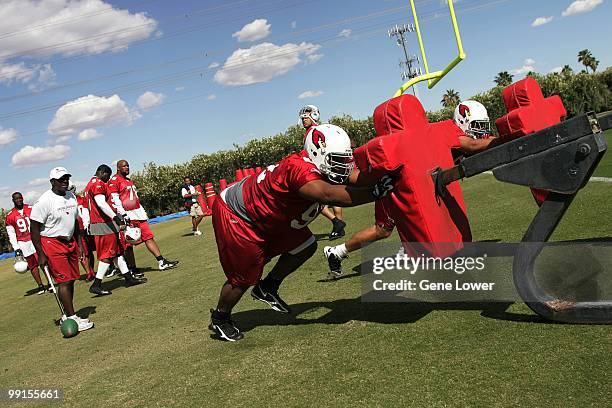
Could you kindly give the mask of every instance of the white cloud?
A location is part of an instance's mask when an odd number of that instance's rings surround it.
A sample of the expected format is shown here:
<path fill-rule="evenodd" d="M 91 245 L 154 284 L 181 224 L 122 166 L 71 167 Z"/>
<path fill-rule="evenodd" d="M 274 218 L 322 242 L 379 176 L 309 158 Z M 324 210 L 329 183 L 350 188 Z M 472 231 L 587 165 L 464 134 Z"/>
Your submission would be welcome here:
<path fill-rule="evenodd" d="M 90 128 L 91 129 L 86 129 L 80 132 L 78 136 L 78 140 L 82 141 L 86 141 L 103 137 L 102 133 L 98 132 L 96 129 Z"/>
<path fill-rule="evenodd" d="M 35 187 L 39 186 L 46 185 L 49 183 L 49 179 L 47 178 L 37 178 L 30 181 L 29 181 L 27 185 L 30 187 Z"/>
<path fill-rule="evenodd" d="M 560 66 L 552 68 L 549 72 L 552 73 L 559 73 L 561 72 L 563 68 L 562 66 Z"/>
<path fill-rule="evenodd" d="M 180 92 L 186 89 L 185 88 L 184 86 L 178 86 L 180 87 L 176 87 L 175 90 L 175 91 Z"/>
<path fill-rule="evenodd" d="M 352 30 L 350 29 L 344 29 L 337 35 L 340 37 L 342 37 L 347 38 L 351 36 L 352 32 Z"/>
<path fill-rule="evenodd" d="M 23 194 L 24 202 L 28 203 L 35 203 L 38 199 L 44 192 L 45 190 L 41 191 L 39 190 L 35 190 L 33 191 L 27 191 Z M 48 182 L 49 184 L 49 180 L 45 180 Z M 50 183 L 49 186 L 50 188 Z"/>
<path fill-rule="evenodd" d="M 256 41 L 262 39 L 266 37 L 270 34 L 270 29 L 271 25 L 267 21 L 266 19 L 256 19 L 250 23 L 246 24 L 241 30 L 234 33 L 231 37 L 237 38 L 238 42 L 252 41 Z"/>
<path fill-rule="evenodd" d="M 297 23 L 296 21 L 292 21 L 291 24 L 291 28 L 294 29 L 297 27 Z"/>
<path fill-rule="evenodd" d="M 317 97 L 323 94 L 324 94 L 324 92 L 320 90 L 315 91 L 311 90 L 309 90 L 301 93 L 298 97 L 298 99 L 302 99 L 311 98 Z"/>
<path fill-rule="evenodd" d="M 1 127 L 0 128 L 0 146 L 8 145 L 9 144 L 17 140 L 19 136 L 19 134 L 17 130 L 13 128 L 9 128 L 5 129 Z"/>
<path fill-rule="evenodd" d="M 14 82 L 18 82 L 25 83 L 29 81 L 34 77 L 36 73 L 34 67 L 27 67 L 25 63 L 21 62 L 16 64 L 3 63 L 0 59 L 0 84 L 4 84 L 9 85 Z"/>
<path fill-rule="evenodd" d="M 45 64 L 41 65 L 37 65 L 35 68 L 35 81 L 29 84 L 28 88 L 32 91 L 38 92 L 56 85 L 55 78 L 56 80 L 56 74 L 52 68 L 50 64 Z"/>
<path fill-rule="evenodd" d="M 214 100 L 218 97 L 214 94 L 210 94 L 209 96 L 208 94 L 207 100 Z"/>
<path fill-rule="evenodd" d="M 138 98 L 137 103 L 138 107 L 143 110 L 147 110 L 162 104 L 164 99 L 165 99 L 165 95 L 161 93 L 156 93 L 149 91 L 147 91 Z"/>
<path fill-rule="evenodd" d="M 535 66 L 536 62 L 535 60 L 531 58 L 526 58 L 528 59 L 525 59 L 522 67 L 513 70 L 510 72 L 514 75 L 517 75 L 526 74 L 529 72 L 535 72 L 536 70 Z"/>
<path fill-rule="evenodd" d="M 30 145 L 26 145 L 17 152 L 12 157 L 11 163 L 13 167 L 22 167 L 51 162 L 63 159 L 69 155 L 71 148 L 66 145 L 57 145 L 49 147 L 35 147 Z"/>
<path fill-rule="evenodd" d="M 123 100 L 117 95 L 107 97 L 103 97 L 92 95 L 88 95 L 68 102 L 58 109 L 47 129 L 49 133 L 57 137 L 75 134 L 87 129 L 124 123 L 130 124 L 141 116 L 137 112 L 131 111 Z"/>
<path fill-rule="evenodd" d="M 217 62 L 213 62 L 207 67 L 210 69 L 214 69 L 220 66 L 221 65 Z"/>
<path fill-rule="evenodd" d="M 312 64 L 323 58 L 324 54 L 309 54 L 311 55 L 307 55 L 306 59 L 308 64 Z"/>
<path fill-rule="evenodd" d="M 55 0 L 51 1 L 29 0 L 4 0 L 2 4 L 1 17 L 5 24 L 4 32 L 14 32 L 0 38 L 0 60 L 12 59 L 16 54 L 32 57 L 46 57 L 57 54 L 66 55 L 95 54 L 110 50 L 117 51 L 127 48 L 130 43 L 148 38 L 157 28 L 157 22 L 142 13 L 131 13 L 127 10 L 122 10 L 102 0 Z M 81 18 L 81 16 L 95 14 L 95 18 Z M 38 25 L 41 29 L 30 29 Z"/>
<path fill-rule="evenodd" d="M 546 17 L 537 17 L 531 24 L 532 27 L 536 27 L 539 26 L 544 25 L 552 21 L 554 17 L 553 16 L 550 16 Z"/>
<path fill-rule="evenodd" d="M 215 73 L 214 79 L 217 83 L 235 86 L 266 82 L 277 76 L 282 75 L 288 72 L 301 62 L 301 56 L 308 56 L 313 54 L 321 47 L 318 45 L 304 42 L 299 44 L 288 43 L 281 46 L 266 42 L 247 49 L 238 49 L 227 59 L 222 68 Z"/>
<path fill-rule="evenodd" d="M 592 11 L 594 8 L 603 3 L 603 0 L 577 0 L 570 4 L 570 5 L 566 10 L 562 12 L 562 16 L 565 17 Z"/>

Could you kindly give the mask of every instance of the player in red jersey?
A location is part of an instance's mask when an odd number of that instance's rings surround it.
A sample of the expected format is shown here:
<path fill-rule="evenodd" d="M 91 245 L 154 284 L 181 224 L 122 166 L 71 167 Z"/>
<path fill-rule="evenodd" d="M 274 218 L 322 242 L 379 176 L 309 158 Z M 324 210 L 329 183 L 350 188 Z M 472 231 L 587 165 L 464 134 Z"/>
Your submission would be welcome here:
<path fill-rule="evenodd" d="M 6 216 L 5 221 L 5 225 L 11 246 L 12 246 L 16 256 L 21 256 L 25 258 L 28 265 L 28 269 L 38 286 L 37 292 L 39 295 L 50 289 L 50 285 L 45 286 L 42 282 L 38 266 L 38 258 L 30 236 L 30 221 L 31 207 L 24 203 L 23 196 L 19 191 L 12 194 L 12 200 L 14 207 Z"/>
<path fill-rule="evenodd" d="M 458 157 L 473 154 L 488 148 L 493 139 L 490 132 L 490 125 L 487 110 L 483 105 L 476 101 L 464 101 L 456 108 L 453 120 L 447 120 L 431 124 L 442 129 L 451 142 L 453 156 Z M 375 220 L 374 224 L 352 235 L 349 240 L 342 244 L 334 246 L 325 246 L 324 251 L 330 269 L 329 278 L 336 278 L 342 275 L 341 262 L 347 258 L 349 253 L 360 249 L 365 243 L 372 242 L 388 238 L 392 233 L 395 227 L 395 221 L 391 213 L 392 201 L 395 193 L 391 193 L 389 196 L 375 203 Z M 400 116 L 395 116 L 387 103 L 383 103 L 377 107 L 374 113 L 374 124 L 377 136 L 401 131 L 405 128 Z M 390 100 L 390 105 L 399 106 L 401 99 Z M 423 143 L 423 148 L 427 150 L 427 143 Z"/>
<path fill-rule="evenodd" d="M 170 261 L 163 257 L 148 223 L 148 217 L 145 210 L 142 206 L 138 196 L 136 187 L 132 181 L 128 176 L 130 173 L 129 163 L 125 160 L 119 160 L 117 163 L 117 172 L 109 181 L 108 186 L 111 196 L 113 204 L 119 214 L 127 219 L 127 221 L 131 226 L 140 228 L 141 232 L 141 241 L 137 243 L 144 242 L 147 248 L 158 262 L 158 267 L 160 271 L 169 269 L 177 265 L 179 261 Z M 125 256 L 129 266 L 135 275 L 143 278 L 143 274 L 137 271 L 133 249 L 133 245 L 129 244 L 124 240 L 123 244 L 126 248 Z"/>
<path fill-rule="evenodd" d="M 110 179 L 111 173 L 110 167 L 104 164 L 98 167 L 95 176 L 90 180 L 85 189 L 85 194 L 90 216 L 90 224 L 89 228 L 90 234 L 94 236 L 97 256 L 99 261 L 94 281 L 89 290 L 90 292 L 101 296 L 111 294 L 111 292 L 102 288 L 101 283 L 112 262 L 124 277 L 126 286 L 132 286 L 146 282 L 146 280 L 136 278 L 132 275 L 122 254 L 123 250 L 120 243 L 119 234 L 121 226 L 125 226 L 126 222 L 123 216 L 115 213 L 110 204 L 110 195 L 106 182 Z"/>
<path fill-rule="evenodd" d="M 227 279 L 221 290 L 217 308 L 211 311 L 211 323 L 209 327 L 221 338 L 228 341 L 235 341 L 244 337 L 231 320 L 231 311 L 249 287 L 255 285 L 252 291 L 253 298 L 265 302 L 278 312 L 289 313 L 289 306 L 279 297 L 278 290 L 281 282 L 316 252 L 316 239 L 307 226 L 319 214 L 322 204 L 353 206 L 372 201 L 383 196 L 393 187 L 390 178 L 386 176 L 366 188 L 349 187 L 339 184 L 346 182 L 353 169 L 352 151 L 349 137 L 340 127 L 326 124 L 311 128 L 307 136 L 303 151 L 290 155 L 256 175 L 250 176 L 224 190 L 214 204 L 212 220 L 221 263 Z M 279 254 L 279 260 L 266 278 L 260 281 L 265 264 Z"/>
<path fill-rule="evenodd" d="M 75 185 L 71 184 L 68 190 L 76 196 L 77 202 L 77 212 L 78 216 L 77 220 L 80 233 L 79 235 L 82 242 L 84 253 L 80 260 L 81 265 L 86 273 L 86 281 L 92 281 L 95 277 L 94 269 L 95 261 L 93 252 L 95 252 L 95 242 L 93 236 L 89 235 L 88 232 L 90 221 L 89 212 L 84 194 L 77 194 Z"/>
<path fill-rule="evenodd" d="M 346 224 L 343 219 L 342 207 L 334 206 L 324 206 L 320 213 L 332 222 L 332 230 L 329 235 L 329 239 L 332 240 L 339 238 L 345 235 L 345 230 Z M 320 125 L 320 110 L 314 105 L 306 105 L 300 110 L 299 115 L 302 126 L 307 130 L 304 136 L 304 142 L 310 128 L 310 127 Z"/>

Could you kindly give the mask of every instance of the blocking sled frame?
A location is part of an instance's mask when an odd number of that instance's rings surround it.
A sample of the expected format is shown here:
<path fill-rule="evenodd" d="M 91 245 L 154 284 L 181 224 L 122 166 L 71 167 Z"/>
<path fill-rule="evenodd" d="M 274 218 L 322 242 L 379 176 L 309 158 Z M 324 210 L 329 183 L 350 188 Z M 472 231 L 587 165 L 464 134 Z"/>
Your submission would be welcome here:
<path fill-rule="evenodd" d="M 446 185 L 454 181 L 489 171 L 501 181 L 550 191 L 523 237 L 513 260 L 513 279 L 519 295 L 534 312 L 549 320 L 570 323 L 612 324 L 612 301 L 592 302 L 574 302 L 557 299 L 544 291 L 537 283 L 534 267 L 537 258 L 580 189 L 586 185 L 607 149 L 603 131 L 612 128 L 612 113 L 599 117 L 589 112 L 536 132 L 526 137 L 518 138 L 464 159 L 452 168 L 434 170 L 431 175 L 438 196 L 446 195 Z"/>

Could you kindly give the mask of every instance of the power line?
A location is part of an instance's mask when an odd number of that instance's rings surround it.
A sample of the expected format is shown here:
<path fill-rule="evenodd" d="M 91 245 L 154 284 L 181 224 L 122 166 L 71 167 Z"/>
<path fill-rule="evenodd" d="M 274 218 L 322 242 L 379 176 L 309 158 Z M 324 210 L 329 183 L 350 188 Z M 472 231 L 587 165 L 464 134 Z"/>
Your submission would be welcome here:
<path fill-rule="evenodd" d="M 153 79 L 130 84 L 117 88 L 113 89 L 111 93 L 132 88 L 133 91 L 179 80 L 200 75 L 202 70 L 210 70 L 202 66 L 188 70 Z M 235 70 L 250 65 L 257 64 L 264 60 L 277 59 L 295 53 L 294 49 L 286 52 L 273 52 L 263 55 L 256 59 L 243 63 L 231 64 L 223 67 L 227 70 Z M 56 103 L 42 106 L 28 110 L 13 112 L 0 116 L 0 119 L 7 119 L 55 109 L 64 105 L 67 101 L 63 101 Z M 485 7 L 509 1 L 510 0 L 498 0 L 488 3 L 479 5 L 469 8 L 464 8 L 463 12 L 476 10 Z M 423 22 L 434 20 L 444 15 L 433 11 L 430 18 L 423 18 Z M 321 43 L 325 43 L 337 39 L 337 35 L 335 35 L 324 39 L 312 40 Z M 376 27 L 385 25 L 389 22 L 384 22 L 365 27 L 368 28 Z M 363 34 L 370 33 L 374 34 L 380 31 L 364 30 Z M 42 130 L 29 134 L 36 134 L 45 132 L 48 130 Z M 361 30 L 354 33 L 360 34 Z M 81 123 L 77 123 L 70 126 L 78 125 Z M 62 130 L 61 127 L 55 130 Z M 76 102 L 80 104 L 85 102 Z"/>

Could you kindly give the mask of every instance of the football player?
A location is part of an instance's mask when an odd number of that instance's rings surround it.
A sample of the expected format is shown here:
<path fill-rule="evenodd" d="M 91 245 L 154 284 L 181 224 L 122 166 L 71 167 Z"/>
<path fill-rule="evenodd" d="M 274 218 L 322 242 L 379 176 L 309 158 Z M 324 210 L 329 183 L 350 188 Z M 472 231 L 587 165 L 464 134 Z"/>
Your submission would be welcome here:
<path fill-rule="evenodd" d="M 123 250 L 118 236 L 121 227 L 127 225 L 124 216 L 116 213 L 111 206 L 111 199 L 107 184 L 112 172 L 109 166 L 102 164 L 97 169 L 95 176 L 91 178 L 85 189 L 85 193 L 90 217 L 89 233 L 94 236 L 98 265 L 94 281 L 89 290 L 92 293 L 100 296 L 110 295 L 111 291 L 103 289 L 101 284 L 111 264 L 114 263 L 124 277 L 126 286 L 131 286 L 145 283 L 146 279 L 138 279 L 132 275 L 122 254 Z"/>
<path fill-rule="evenodd" d="M 454 113 L 453 122 L 449 121 L 438 122 L 440 126 L 447 126 L 449 136 L 457 138 L 458 144 L 453 150 L 456 158 L 468 154 L 473 154 L 488 148 L 493 139 L 491 135 L 491 129 L 487 110 L 480 102 L 469 100 L 460 103 L 456 108 Z M 390 196 L 375 202 L 375 220 L 374 224 L 352 235 L 349 240 L 342 244 L 335 246 L 326 246 L 323 251 L 328 262 L 330 279 L 336 278 L 342 275 L 341 263 L 350 253 L 359 249 L 365 244 L 388 238 L 392 233 L 395 227 L 395 221 L 391 214 L 390 205 Z M 401 128 L 390 129 L 398 132 Z"/>
<path fill-rule="evenodd" d="M 77 194 L 75 185 L 71 184 L 68 190 L 76 196 L 77 202 L 77 212 L 78 216 L 77 220 L 80 232 L 79 236 L 82 241 L 84 252 L 80 260 L 81 265 L 86 272 L 86 281 L 92 281 L 95 277 L 94 267 L 95 263 L 93 252 L 95 252 L 95 244 L 93 236 L 89 235 L 88 232 L 90 221 L 89 212 L 85 198 L 83 194 Z"/>
<path fill-rule="evenodd" d="M 343 220 L 342 207 L 334 206 L 324 206 L 321 214 L 332 222 L 332 230 L 329 235 L 329 239 L 332 240 L 339 238 L 345 235 L 345 230 L 346 224 Z M 306 105 L 300 110 L 299 115 L 302 126 L 307 130 L 304 136 L 304 141 L 311 126 L 316 126 L 320 124 L 320 110 L 314 105 Z"/>
<path fill-rule="evenodd" d="M 108 183 L 109 192 L 112 198 L 112 202 L 118 213 L 121 216 L 133 227 L 138 227 L 141 231 L 141 240 L 134 245 L 144 242 L 147 248 L 157 261 L 159 270 L 162 271 L 175 267 L 180 261 L 170 261 L 163 257 L 159 248 L 154 238 L 154 235 L 149 226 L 147 213 L 140 203 L 136 187 L 129 177 L 130 171 L 129 163 L 125 160 L 119 160 L 117 163 L 117 173 L 111 177 Z M 125 253 L 126 259 L 130 268 L 135 275 L 141 279 L 144 275 L 137 269 L 133 249 L 133 245 L 126 242 L 122 236 L 124 246 L 126 247 Z"/>
<path fill-rule="evenodd" d="M 12 200 L 14 207 L 6 216 L 5 221 L 5 225 L 10 244 L 15 252 L 16 257 L 24 257 L 27 263 L 31 274 L 38 286 L 37 292 L 39 295 L 52 288 L 48 283 L 47 288 L 42 282 L 38 266 L 38 258 L 30 236 L 30 221 L 31 207 L 24 203 L 23 195 L 19 192 L 12 193 Z"/>
<path fill-rule="evenodd" d="M 289 314 L 290 308 L 280 297 L 278 291 L 283 280 L 316 252 L 316 239 L 307 226 L 319 213 L 323 204 L 353 206 L 373 201 L 384 196 L 393 187 L 391 178 L 385 175 L 379 180 L 370 181 L 362 178 L 360 183 L 369 184 L 366 188 L 350 187 L 343 184 L 350 178 L 360 180 L 354 165 L 349 137 L 343 129 L 333 125 L 326 124 L 310 128 L 302 151 L 286 157 L 276 164 L 269 166 L 259 174 L 250 176 L 224 190 L 214 204 L 212 220 L 221 264 L 227 279 L 222 287 L 216 309 L 211 309 L 211 323 L 209 327 L 222 339 L 228 341 L 240 340 L 244 336 L 231 320 L 231 311 L 249 287 L 254 286 L 251 297 L 266 303 L 275 311 Z M 265 279 L 261 280 L 264 265 L 279 254 L 279 260 Z"/>

